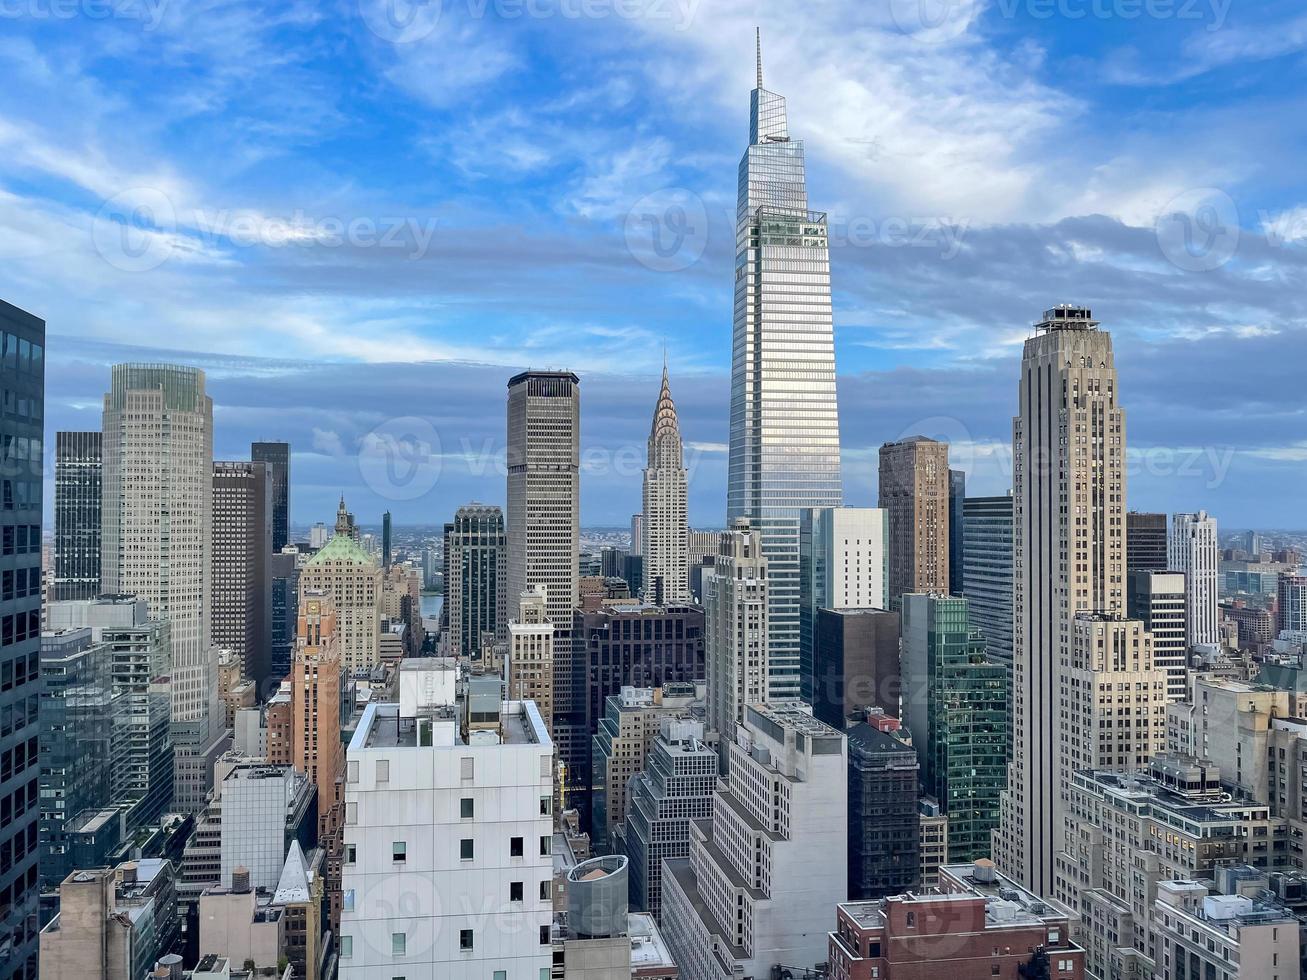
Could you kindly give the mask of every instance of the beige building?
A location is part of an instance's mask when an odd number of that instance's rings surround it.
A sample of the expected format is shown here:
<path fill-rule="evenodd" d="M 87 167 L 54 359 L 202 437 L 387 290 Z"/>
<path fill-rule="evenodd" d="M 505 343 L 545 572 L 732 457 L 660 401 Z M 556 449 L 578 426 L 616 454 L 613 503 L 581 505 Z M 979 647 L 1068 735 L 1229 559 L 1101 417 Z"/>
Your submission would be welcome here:
<path fill-rule="evenodd" d="M 713 568 L 704 574 L 705 660 L 707 679 L 707 726 L 716 733 L 722 747 L 734 743 L 736 727 L 743 723 L 745 706 L 768 700 L 769 634 L 769 594 L 768 563 L 763 554 L 760 533 L 741 517 L 719 537 L 719 548 Z"/>
<path fill-rule="evenodd" d="M 670 391 L 667 368 L 664 363 L 661 387 L 648 441 L 647 464 L 643 478 L 643 512 L 638 523 L 643 529 L 642 547 L 632 552 L 643 555 L 643 594 L 646 600 L 661 605 L 687 602 L 690 598 L 688 575 L 687 473 L 684 466 L 682 442 L 674 403 Z"/>
<path fill-rule="evenodd" d="M 257 703 L 257 691 L 255 682 L 244 678 L 244 662 L 233 650 L 221 650 L 218 655 L 217 676 L 219 701 L 222 707 L 222 724 L 227 729 L 234 728 L 235 713 L 241 708 L 254 707 Z"/>
<path fill-rule="evenodd" d="M 1058 673 L 1064 720 L 1060 733 L 1063 764 L 1075 769 L 1126 771 L 1143 768 L 1164 748 L 1167 695 L 1167 672 L 1154 664 L 1152 638 L 1140 622 L 1113 616 L 1081 613 L 1074 618 L 1070 665 Z"/>
<path fill-rule="evenodd" d="M 1284 908 L 1244 895 L 1212 895 L 1204 884 L 1194 881 L 1172 881 L 1159 884 L 1154 912 L 1157 927 L 1155 976 L 1160 980 L 1185 980 L 1197 976 L 1219 978 L 1223 980 L 1293 980 L 1299 976 L 1300 922 Z"/>
<path fill-rule="evenodd" d="M 301 602 L 312 592 L 325 592 L 335 605 L 342 662 L 348 671 L 372 667 L 380 660 L 380 631 L 382 588 L 382 570 L 356 540 L 356 530 L 342 498 L 337 515 L 336 532 L 323 548 L 309 560 L 301 572 L 299 582 Z"/>
<path fill-rule="evenodd" d="M 507 673 L 509 700 L 516 701 L 530 700 L 535 702 L 542 718 L 553 733 L 553 721 L 554 627 L 548 615 L 545 585 L 537 585 L 533 591 L 525 592 L 519 597 L 517 615 L 508 622 L 509 639 Z"/>
<path fill-rule="evenodd" d="M 284 913 L 282 909 L 265 904 L 261 905 L 255 892 L 249 885 L 248 872 L 241 878 L 242 869 L 237 869 L 231 889 L 217 886 L 206 889 L 198 902 L 199 955 L 212 954 L 225 957 L 235 964 L 253 963 L 255 971 L 276 967 L 284 946 Z"/>
<path fill-rule="evenodd" d="M 1061 306 L 1047 311 L 1025 344 L 1019 388 L 1019 413 L 1013 423 L 1013 568 L 1014 650 L 1012 702 L 1014 750 L 1000 804 L 1000 825 L 994 836 L 994 859 L 1003 873 L 1045 898 L 1053 894 L 1055 856 L 1061 848 L 1067 787 L 1074 765 L 1063 756 L 1074 740 L 1090 737 L 1090 732 L 1071 730 L 1062 703 L 1065 673 L 1075 661 L 1075 617 L 1081 613 L 1124 614 L 1125 591 L 1125 419 L 1119 401 L 1111 338 L 1083 307 Z"/>
<path fill-rule="evenodd" d="M 950 483 L 948 445 L 925 437 L 914 436 L 898 442 L 883 444 L 879 457 L 879 507 L 888 513 L 888 591 L 891 608 L 898 610 L 903 593 L 949 593 L 949 503 Z"/>

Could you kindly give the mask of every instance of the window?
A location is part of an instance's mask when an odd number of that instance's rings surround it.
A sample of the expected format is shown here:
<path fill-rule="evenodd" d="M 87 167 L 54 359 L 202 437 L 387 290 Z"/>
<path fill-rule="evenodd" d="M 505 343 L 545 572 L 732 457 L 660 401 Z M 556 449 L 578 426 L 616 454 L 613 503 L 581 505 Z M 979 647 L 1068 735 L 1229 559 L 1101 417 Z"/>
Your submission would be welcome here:
<path fill-rule="evenodd" d="M 552 816 L 552 800 L 550 796 L 542 796 L 540 799 L 540 815 L 545 816 Z"/>
<path fill-rule="evenodd" d="M 406 861 L 406 841 L 397 841 L 392 843 L 392 861 L 398 863 L 402 863 Z"/>
<path fill-rule="evenodd" d="M 547 856 L 551 854 L 551 836 L 547 835 L 542 835 L 540 838 L 540 856 Z"/>
<path fill-rule="evenodd" d="M 358 783 L 359 764 L 357 760 L 351 760 L 347 762 L 347 782 L 352 783 Z"/>
<path fill-rule="evenodd" d="M 549 967 L 542 967 L 539 971 L 539 976 L 538 980 L 550 980 L 550 976 L 551 972 Z"/>
<path fill-rule="evenodd" d="M 1001 964 L 993 964 L 991 967 L 991 976 L 1001 976 Z"/>
<path fill-rule="evenodd" d="M 461 779 L 465 781 L 470 781 L 474 779 L 474 757 L 464 757 L 460 759 Z"/>
<path fill-rule="evenodd" d="M 518 881 L 510 882 L 510 902 L 522 902 L 524 899 L 524 887 L 523 882 Z"/>
<path fill-rule="evenodd" d="M 1053 945 L 1060 943 L 1060 930 L 1056 929 L 1050 929 L 1048 933 L 1048 942 Z"/>
<path fill-rule="evenodd" d="M 385 759 L 377 759 L 375 767 L 375 783 L 388 783 L 389 779 L 389 761 Z"/>
<path fill-rule="evenodd" d="M 339 954 L 341 959 L 348 959 L 352 957 L 352 936 L 342 935 L 340 938 L 340 950 Z"/>
<path fill-rule="evenodd" d="M 347 802 L 345 818 L 347 824 L 357 824 L 357 802 Z"/>
<path fill-rule="evenodd" d="M 501 970 L 495 970 L 493 976 L 493 980 L 507 980 L 507 971 Z"/>
<path fill-rule="evenodd" d="M 406 955 L 406 935 L 403 933 L 392 933 L 392 956 L 402 956 Z"/>
<path fill-rule="evenodd" d="M 355 900 L 355 889 L 345 889 L 342 893 L 342 904 L 344 911 L 353 911 Z"/>
<path fill-rule="evenodd" d="M 540 899 L 544 901 L 550 900 L 551 896 L 551 881 L 545 880 L 540 882 Z"/>
<path fill-rule="evenodd" d="M 472 819 L 474 816 L 474 800 L 471 798 L 462 798 L 460 801 L 460 819 Z"/>
<path fill-rule="evenodd" d="M 462 839 L 460 842 L 460 859 L 467 861 L 473 860 L 474 856 L 474 841 L 471 839 Z"/>
<path fill-rule="evenodd" d="M 551 927 L 547 925 L 544 925 L 539 927 L 540 939 L 540 945 L 550 945 L 551 941 Z"/>
<path fill-rule="evenodd" d="M 347 844 L 345 847 L 345 864 L 352 864 L 356 863 L 356 844 Z"/>
<path fill-rule="evenodd" d="M 524 850 L 524 839 L 521 837 L 512 837 L 510 843 L 510 857 L 522 857 Z"/>
<path fill-rule="evenodd" d="M 460 932 L 460 950 L 472 950 L 474 946 L 473 930 L 469 929 L 462 929 Z"/>
<path fill-rule="evenodd" d="M 907 928 L 915 928 L 915 912 L 910 911 L 906 913 L 905 924 Z"/>

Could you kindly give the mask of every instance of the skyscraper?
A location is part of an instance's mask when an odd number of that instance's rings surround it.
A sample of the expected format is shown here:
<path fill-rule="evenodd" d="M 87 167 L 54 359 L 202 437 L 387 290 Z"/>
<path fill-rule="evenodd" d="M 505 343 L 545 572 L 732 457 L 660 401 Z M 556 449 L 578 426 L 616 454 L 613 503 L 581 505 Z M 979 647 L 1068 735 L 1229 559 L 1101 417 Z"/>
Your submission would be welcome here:
<path fill-rule="evenodd" d="M 687 476 L 683 459 L 683 446 L 675 408 L 670 391 L 667 368 L 664 363 L 661 388 L 651 427 L 643 485 L 643 515 L 632 527 L 643 526 L 642 552 L 644 560 L 642 582 L 645 598 L 659 605 L 689 602 L 688 572 Z"/>
<path fill-rule="evenodd" d="M 879 506 L 888 513 L 889 598 L 891 608 L 899 609 L 901 595 L 911 592 L 948 592 L 950 579 L 949 558 L 951 481 L 946 444 L 919 435 L 881 446 L 879 457 Z"/>
<path fill-rule="evenodd" d="M 1277 634 L 1282 631 L 1307 632 L 1307 575 L 1285 572 L 1280 572 L 1277 581 L 1277 601 L 1275 626 Z"/>
<path fill-rule="evenodd" d="M 382 568 L 387 570 L 390 568 L 392 559 L 392 519 L 391 514 L 388 510 L 383 513 L 382 530 Z"/>
<path fill-rule="evenodd" d="M 5 406 L 13 406 L 0 417 L 0 434 L 8 447 L 0 476 L 4 507 L 0 522 L 4 545 L 0 563 L 4 576 L 29 583 L 24 591 L 4 600 L 4 633 L 0 640 L 0 663 L 5 681 L 0 690 L 0 712 L 13 723 L 0 730 L 0 748 L 9 764 L 0 773 L 0 798 L 7 804 L 4 819 L 0 821 L 0 852 L 7 857 L 0 865 L 0 926 L 0 979 L 37 976 L 38 866 L 38 796 L 37 709 L 40 690 L 42 462 L 45 321 L 0 300 L 0 388 Z"/>
<path fill-rule="evenodd" d="M 100 432 L 62 432 L 56 432 L 55 472 L 54 601 L 92 598 L 100 593 L 101 478 L 102 465 Z"/>
<path fill-rule="evenodd" d="M 1141 571 L 1168 571 L 1168 516 L 1163 513 L 1132 512 L 1126 514 L 1126 563 L 1128 572 Z"/>
<path fill-rule="evenodd" d="M 1064 713 L 1060 706 L 1063 665 L 1071 662 L 1074 619 L 1078 612 L 1122 612 L 1124 607 L 1125 417 L 1119 404 L 1111 339 L 1085 307 L 1061 306 L 1047 311 L 1025 344 L 1019 387 L 1019 414 L 1013 422 L 1014 605 L 1013 752 L 995 840 L 995 857 L 1002 871 L 1040 895 L 1053 895 L 1054 856 L 1060 848 L 1064 821 L 1064 783 L 1070 773 L 1060 756 Z"/>
<path fill-rule="evenodd" d="M 789 138 L 784 97 L 763 88 L 760 51 L 756 86 L 751 95 L 750 142 L 739 164 L 728 483 L 728 520 L 744 517 L 760 535 L 769 573 L 770 695 L 777 698 L 796 698 L 800 692 L 799 514 L 803 508 L 840 506 L 842 488 L 827 226 L 826 214 L 808 210 L 803 143 Z"/>
<path fill-rule="evenodd" d="M 579 449 L 580 401 L 578 377 L 569 371 L 526 371 L 508 381 L 507 420 L 507 604 L 513 609 L 523 594 L 543 587 L 545 600 L 544 619 L 554 627 L 555 635 L 552 647 L 552 705 L 544 715 L 560 757 L 570 772 L 589 750 L 590 734 L 585 727 L 584 690 L 575 690 L 571 636 L 572 619 L 579 598 Z"/>
<path fill-rule="evenodd" d="M 357 530 L 342 498 L 339 505 L 335 533 L 323 548 L 306 563 L 299 576 L 300 602 L 310 593 L 325 592 L 334 606 L 342 661 L 347 671 L 373 667 L 379 660 L 382 571 L 357 541 Z"/>
<path fill-rule="evenodd" d="M 1003 496 L 965 498 L 963 508 L 963 593 L 966 597 L 970 625 L 981 629 L 989 657 L 1010 669 L 1013 661 L 1013 497 Z"/>
<path fill-rule="evenodd" d="M 1167 540 L 1168 570 L 1185 573 L 1187 596 L 1187 644 L 1220 644 L 1219 583 L 1220 551 L 1216 519 L 1201 511 L 1196 513 L 1178 513 L 1173 516 Z"/>
<path fill-rule="evenodd" d="M 205 372 L 191 367 L 161 364 L 114 365 L 103 408 L 102 589 L 107 593 L 136 595 L 146 600 L 152 618 L 166 618 L 170 624 L 172 659 L 170 675 L 171 717 L 177 751 L 174 772 L 174 805 L 187 812 L 202 802 L 218 747 L 217 656 L 211 640 L 212 475 L 213 405 L 205 390 Z"/>
<path fill-rule="evenodd" d="M 706 697 L 706 716 L 709 729 L 718 733 L 722 746 L 734 741 L 736 727 L 742 723 L 746 705 L 767 700 L 769 670 L 768 597 L 769 583 L 767 559 L 763 555 L 759 531 L 752 529 L 741 517 L 722 535 L 713 570 L 704 574 Z"/>
<path fill-rule="evenodd" d="M 818 611 L 822 609 L 888 609 L 887 550 L 887 513 L 880 509 L 839 507 L 804 510 L 801 515 L 800 536 L 800 670 L 802 699 L 814 705 L 814 641 Z"/>
<path fill-rule="evenodd" d="M 1185 577 L 1182 573 L 1145 570 L 1131 570 L 1128 575 L 1127 611 L 1130 618 L 1139 620 L 1152 638 L 1154 664 L 1167 672 L 1167 694 L 1169 700 L 1178 701 L 1185 699 L 1187 688 L 1188 659 L 1187 626 L 1187 594 Z"/>
<path fill-rule="evenodd" d="M 251 461 L 269 464 L 272 493 L 272 552 L 279 553 L 289 543 L 288 522 L 289 479 L 290 465 L 290 448 L 287 442 L 274 441 L 270 442 L 255 442 L 251 444 Z"/>
<path fill-rule="evenodd" d="M 243 674 L 261 687 L 271 673 L 271 585 L 269 576 L 273 526 L 273 491 L 268 464 L 260 462 L 215 461 L 213 465 L 211 616 L 212 643 L 234 652 L 241 662 Z"/>
<path fill-rule="evenodd" d="M 963 594 L 964 558 L 965 545 L 964 524 L 964 508 L 966 493 L 966 478 L 964 470 L 951 469 L 949 476 L 950 483 L 949 502 L 949 539 L 948 546 L 949 568 L 949 594 L 956 596 Z"/>
<path fill-rule="evenodd" d="M 465 657 L 480 657 L 482 636 L 490 633 L 501 639 L 507 636 L 507 622 L 505 586 L 506 558 L 505 530 L 503 512 L 496 506 L 473 503 L 458 508 L 453 522 L 445 525 L 445 610 L 447 614 L 451 653 Z"/>

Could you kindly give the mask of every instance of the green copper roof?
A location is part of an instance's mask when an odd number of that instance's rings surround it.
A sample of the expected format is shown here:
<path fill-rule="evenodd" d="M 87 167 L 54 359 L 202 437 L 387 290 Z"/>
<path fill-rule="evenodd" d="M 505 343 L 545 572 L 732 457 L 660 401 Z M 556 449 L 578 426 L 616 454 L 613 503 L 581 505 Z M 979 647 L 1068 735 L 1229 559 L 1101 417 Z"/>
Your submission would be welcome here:
<path fill-rule="evenodd" d="M 336 534 L 308 561 L 307 565 L 312 566 L 331 561 L 343 561 L 361 564 L 372 564 L 372 560 L 359 544 L 348 534 Z"/>

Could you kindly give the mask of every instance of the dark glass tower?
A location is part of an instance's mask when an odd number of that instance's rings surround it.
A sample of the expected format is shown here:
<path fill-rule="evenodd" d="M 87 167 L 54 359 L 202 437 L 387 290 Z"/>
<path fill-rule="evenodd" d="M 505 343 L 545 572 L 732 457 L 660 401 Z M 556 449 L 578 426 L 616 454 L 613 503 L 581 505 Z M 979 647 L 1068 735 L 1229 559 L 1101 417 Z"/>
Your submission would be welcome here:
<path fill-rule="evenodd" d="M 99 431 L 82 432 L 56 432 L 55 463 L 54 601 L 94 598 L 100 591 L 101 478 L 102 474 L 101 435 Z"/>
<path fill-rule="evenodd" d="M 288 544 L 288 510 L 290 453 L 289 444 L 285 442 L 256 442 L 251 444 L 251 461 L 268 463 L 270 474 L 272 505 L 272 551 L 277 554 Z"/>
<path fill-rule="evenodd" d="M 38 707 L 40 692 L 41 541 L 45 323 L 40 319 L 0 300 L 0 383 L 4 410 L 0 418 L 0 435 L 8 449 L 0 465 L 0 572 L 5 585 L 0 598 L 0 708 L 0 751 L 5 761 L 0 780 L 0 940 L 0 980 L 37 977 L 39 768 Z"/>

